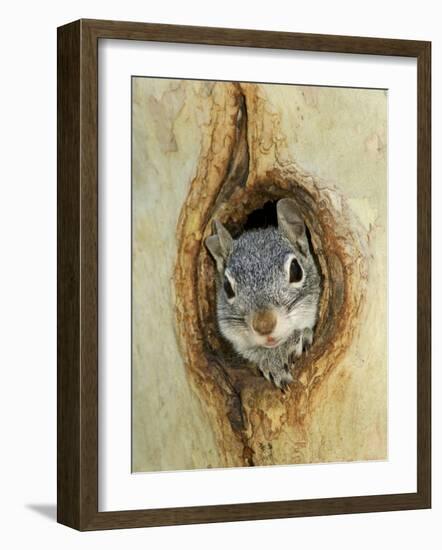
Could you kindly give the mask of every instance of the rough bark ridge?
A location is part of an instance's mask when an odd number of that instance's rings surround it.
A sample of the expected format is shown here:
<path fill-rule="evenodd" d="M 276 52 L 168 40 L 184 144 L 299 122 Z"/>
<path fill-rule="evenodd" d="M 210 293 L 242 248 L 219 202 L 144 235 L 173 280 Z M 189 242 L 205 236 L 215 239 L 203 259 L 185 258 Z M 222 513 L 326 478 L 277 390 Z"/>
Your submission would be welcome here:
<path fill-rule="evenodd" d="M 327 381 L 332 370 L 344 361 L 358 327 L 358 317 L 364 305 L 365 288 L 367 277 L 367 238 L 337 189 L 303 172 L 288 153 L 287 138 L 281 131 L 279 119 L 259 84 L 214 85 L 210 129 L 204 135 L 203 151 L 196 176 L 193 181 L 179 219 L 177 231 L 178 253 L 174 276 L 178 335 L 188 375 L 194 390 L 205 404 L 225 466 L 243 466 L 317 462 L 323 460 L 319 444 L 309 445 L 315 405 L 325 399 L 334 400 L 336 410 L 339 415 L 339 391 L 329 395 Z M 240 232 L 249 214 L 269 202 L 282 197 L 292 197 L 297 201 L 311 234 L 311 242 L 321 270 L 323 281 L 320 314 L 313 346 L 295 366 L 296 379 L 286 394 L 270 385 L 257 371 L 234 356 L 228 346 L 220 337 L 216 327 L 214 266 L 203 244 L 204 238 L 211 233 L 212 219 L 220 219 L 233 234 Z"/>

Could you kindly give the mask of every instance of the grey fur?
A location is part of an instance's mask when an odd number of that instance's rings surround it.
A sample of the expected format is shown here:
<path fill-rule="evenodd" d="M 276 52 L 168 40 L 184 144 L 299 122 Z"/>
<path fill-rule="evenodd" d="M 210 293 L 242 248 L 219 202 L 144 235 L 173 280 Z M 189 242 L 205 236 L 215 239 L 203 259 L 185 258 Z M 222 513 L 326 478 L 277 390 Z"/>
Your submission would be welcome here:
<path fill-rule="evenodd" d="M 216 262 L 218 271 L 217 284 L 217 321 L 221 333 L 241 356 L 257 365 L 263 375 L 281 389 L 293 380 L 291 369 L 293 356 L 299 357 L 305 347 L 312 343 L 321 290 L 321 280 L 316 263 L 309 249 L 304 223 L 298 213 L 296 203 L 290 199 L 282 199 L 277 204 L 278 227 L 246 231 L 236 239 L 232 239 L 225 228 L 217 221 L 215 225 L 215 234 L 206 239 L 206 245 Z M 277 313 L 278 323 L 275 329 L 276 347 L 265 347 L 264 336 L 256 334 L 251 326 L 251 318 L 256 311 L 269 308 Z M 303 280 L 299 283 L 290 283 L 287 270 L 292 258 L 296 258 L 303 271 Z M 225 286 L 226 277 L 236 296 L 229 299 Z"/>

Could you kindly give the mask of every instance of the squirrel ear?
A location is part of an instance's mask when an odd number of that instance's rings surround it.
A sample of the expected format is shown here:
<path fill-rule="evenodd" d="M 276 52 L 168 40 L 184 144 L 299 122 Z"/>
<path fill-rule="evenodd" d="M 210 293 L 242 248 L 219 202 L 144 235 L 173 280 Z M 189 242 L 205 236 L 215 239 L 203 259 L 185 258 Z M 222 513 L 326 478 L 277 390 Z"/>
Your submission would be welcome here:
<path fill-rule="evenodd" d="M 304 221 L 301 218 L 297 204 L 293 199 L 287 198 L 278 201 L 277 206 L 277 211 L 278 227 L 281 231 L 292 244 L 300 248 L 301 252 L 306 256 L 308 249 L 308 243 L 306 234 Z"/>
<path fill-rule="evenodd" d="M 231 251 L 233 246 L 233 240 L 228 231 L 219 221 L 215 220 L 214 225 L 215 234 L 206 238 L 205 241 L 206 246 L 215 261 L 219 272 L 223 271 L 227 258 Z"/>

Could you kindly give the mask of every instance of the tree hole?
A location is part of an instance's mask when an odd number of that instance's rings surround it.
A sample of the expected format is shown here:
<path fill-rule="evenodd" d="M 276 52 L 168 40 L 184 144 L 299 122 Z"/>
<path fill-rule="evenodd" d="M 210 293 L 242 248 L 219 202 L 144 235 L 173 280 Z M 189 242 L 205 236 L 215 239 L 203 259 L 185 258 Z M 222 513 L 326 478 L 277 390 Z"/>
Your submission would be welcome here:
<path fill-rule="evenodd" d="M 217 211 L 212 213 L 204 234 L 211 234 L 211 221 L 217 219 L 225 225 L 234 238 L 249 230 L 272 227 L 277 227 L 277 203 L 281 198 L 288 197 L 296 201 L 305 224 L 310 251 L 317 265 L 321 280 L 321 294 L 318 319 L 315 329 L 315 337 L 312 348 L 296 363 L 296 373 L 300 373 L 311 365 L 321 353 L 326 351 L 327 343 L 332 337 L 336 325 L 337 313 L 341 308 L 343 301 L 343 272 L 340 263 L 329 249 L 328 231 L 324 224 L 324 203 L 319 203 L 308 191 L 292 182 L 278 186 L 266 184 L 265 189 L 257 187 L 241 197 L 241 201 L 228 200 L 223 204 L 218 204 Z M 243 377 L 249 385 L 251 375 L 258 379 L 258 384 L 264 381 L 256 368 L 237 355 L 220 334 L 217 326 L 216 313 L 216 274 L 213 262 L 203 244 L 201 248 L 198 289 L 200 326 L 206 343 L 205 347 L 209 360 L 215 359 L 240 385 Z M 289 193 L 283 189 L 290 186 Z"/>
<path fill-rule="evenodd" d="M 262 207 L 255 210 L 250 213 L 247 218 L 243 227 L 243 231 L 262 228 L 262 229 L 270 227 L 277 227 L 277 213 L 276 209 L 277 201 L 267 201 Z"/>

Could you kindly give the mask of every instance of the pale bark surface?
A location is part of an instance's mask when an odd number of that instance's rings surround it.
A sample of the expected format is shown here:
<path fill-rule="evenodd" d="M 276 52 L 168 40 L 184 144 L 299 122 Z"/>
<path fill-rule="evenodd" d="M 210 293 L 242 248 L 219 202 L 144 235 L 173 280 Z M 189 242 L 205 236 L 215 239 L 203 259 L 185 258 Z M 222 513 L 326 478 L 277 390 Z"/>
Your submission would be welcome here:
<path fill-rule="evenodd" d="M 386 94 L 382 91 L 354 90 L 307 87 L 195 82 L 140 78 L 134 80 L 133 135 L 133 470 L 138 471 L 376 459 L 387 457 L 386 260 Z M 295 196 L 306 219 L 325 281 L 320 314 L 314 345 L 296 367 L 296 381 L 286 394 L 274 388 L 254 369 L 233 357 L 217 334 L 214 313 L 214 269 L 202 242 L 211 230 L 211 219 L 218 218 L 232 230 L 239 229 L 250 211 L 282 196 Z"/>

